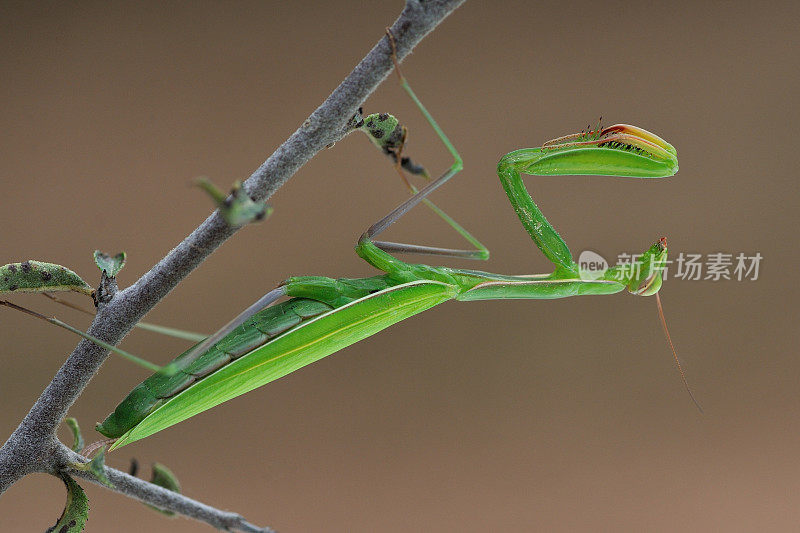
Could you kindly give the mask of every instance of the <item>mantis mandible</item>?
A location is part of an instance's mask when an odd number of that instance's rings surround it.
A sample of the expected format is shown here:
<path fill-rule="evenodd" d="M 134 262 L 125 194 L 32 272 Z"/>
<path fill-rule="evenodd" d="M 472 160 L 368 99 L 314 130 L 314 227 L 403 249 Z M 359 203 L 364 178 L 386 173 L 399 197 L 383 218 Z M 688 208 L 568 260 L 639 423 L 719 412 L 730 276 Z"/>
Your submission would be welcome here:
<path fill-rule="evenodd" d="M 626 290 L 635 295 L 658 295 L 667 253 L 666 238 L 660 238 L 641 255 L 637 268 L 613 267 L 598 277 L 587 276 L 573 259 L 569 248 L 532 200 L 520 175 L 605 175 L 625 177 L 656 178 L 674 175 L 678 168 L 676 150 L 660 137 L 635 126 L 617 125 L 554 139 L 539 147 L 517 150 L 501 157 L 496 170 L 510 202 L 531 239 L 555 267 L 550 274 L 508 275 L 472 270 L 407 263 L 390 254 L 396 252 L 480 259 L 488 258 L 488 252 L 476 239 L 434 206 L 438 213 L 476 248 L 461 250 L 379 241 L 374 239 L 462 169 L 461 157 L 400 72 L 394 53 L 395 68 L 404 88 L 454 159 L 452 164 L 443 174 L 418 191 L 409 185 L 415 194 L 365 231 L 356 244 L 356 253 L 383 274 L 364 278 L 290 277 L 214 334 L 176 358 L 177 374 L 157 373 L 141 382 L 97 428 L 101 434 L 116 440 L 111 449 L 131 443 L 288 374 L 416 314 L 449 300 L 468 301 L 495 299 L 549 299 L 583 295 L 613 294 Z M 393 157 L 397 166 L 424 175 L 424 170 L 401 156 L 404 131 L 385 152 Z M 391 132 L 400 126 L 391 115 L 369 115 L 358 126 L 388 124 Z M 372 135 L 378 145 L 382 135 Z M 678 362 L 687 391 L 688 385 Z"/>

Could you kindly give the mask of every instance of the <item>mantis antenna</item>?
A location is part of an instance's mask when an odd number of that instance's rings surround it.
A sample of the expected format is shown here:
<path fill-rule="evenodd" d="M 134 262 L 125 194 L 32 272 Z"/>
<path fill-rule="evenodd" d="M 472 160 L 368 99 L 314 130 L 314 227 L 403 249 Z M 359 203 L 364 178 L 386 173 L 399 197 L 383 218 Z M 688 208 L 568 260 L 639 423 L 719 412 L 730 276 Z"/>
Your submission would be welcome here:
<path fill-rule="evenodd" d="M 686 390 L 701 414 L 704 412 L 701 406 L 694 396 L 691 390 L 679 359 L 668 329 L 659 293 L 655 294 L 660 321 L 674 358 L 674 360 Z"/>

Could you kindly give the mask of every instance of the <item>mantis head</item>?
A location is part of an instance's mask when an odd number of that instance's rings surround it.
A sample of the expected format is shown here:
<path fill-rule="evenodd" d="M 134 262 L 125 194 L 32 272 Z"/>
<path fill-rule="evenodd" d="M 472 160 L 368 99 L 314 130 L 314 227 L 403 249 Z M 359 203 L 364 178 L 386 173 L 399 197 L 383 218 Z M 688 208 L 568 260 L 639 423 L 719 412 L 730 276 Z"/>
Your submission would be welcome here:
<path fill-rule="evenodd" d="M 661 287 L 663 270 L 666 266 L 667 250 L 667 244 L 666 237 L 662 237 L 647 250 L 634 262 L 616 266 L 608 270 L 605 275 L 605 279 L 614 280 L 626 285 L 627 290 L 633 295 L 650 296 L 656 294 Z"/>

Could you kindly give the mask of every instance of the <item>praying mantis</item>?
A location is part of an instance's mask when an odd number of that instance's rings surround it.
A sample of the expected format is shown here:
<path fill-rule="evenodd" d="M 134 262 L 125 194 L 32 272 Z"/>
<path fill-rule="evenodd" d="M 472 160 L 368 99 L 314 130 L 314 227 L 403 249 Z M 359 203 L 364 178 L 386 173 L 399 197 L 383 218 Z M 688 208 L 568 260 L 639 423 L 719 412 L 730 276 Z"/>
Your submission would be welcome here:
<path fill-rule="evenodd" d="M 111 450 L 149 436 L 217 405 L 277 379 L 374 334 L 398 322 L 450 300 L 469 301 L 496 299 L 550 299 L 574 296 L 614 294 L 626 290 L 635 295 L 658 295 L 667 253 L 666 238 L 660 238 L 641 255 L 636 268 L 613 267 L 598 276 L 588 276 L 573 259 L 568 246 L 535 204 L 522 181 L 522 175 L 600 175 L 643 178 L 660 178 L 674 175 L 678 168 L 676 149 L 656 135 L 635 126 L 619 124 L 553 139 L 536 148 L 519 149 L 500 158 L 496 173 L 523 227 L 554 268 L 550 274 L 512 275 L 404 262 L 391 253 L 411 253 L 474 259 L 488 259 L 488 250 L 468 232 L 428 200 L 428 196 L 462 170 L 462 158 L 404 78 L 393 55 L 400 82 L 454 160 L 445 172 L 419 190 L 405 182 L 414 194 L 365 231 L 356 244 L 356 253 L 382 274 L 363 278 L 291 277 L 273 289 L 214 334 L 177 357 L 171 364 L 178 372 L 158 372 L 137 385 L 96 430 L 114 441 Z M 453 249 L 380 241 L 374 239 L 419 203 L 425 203 L 473 245 L 473 249 Z M 355 127 L 368 133 L 375 144 L 394 159 L 397 169 L 428 176 L 424 169 L 401 155 L 406 132 L 392 115 L 376 114 L 356 119 Z M 678 367 L 687 389 L 686 379 L 678 361 Z"/>

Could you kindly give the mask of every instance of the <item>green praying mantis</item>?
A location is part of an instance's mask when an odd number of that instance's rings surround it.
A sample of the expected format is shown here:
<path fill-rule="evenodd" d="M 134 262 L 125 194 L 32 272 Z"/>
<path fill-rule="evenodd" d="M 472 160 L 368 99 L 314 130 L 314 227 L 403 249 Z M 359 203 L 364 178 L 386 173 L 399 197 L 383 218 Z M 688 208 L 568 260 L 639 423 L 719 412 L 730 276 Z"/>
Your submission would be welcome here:
<path fill-rule="evenodd" d="M 169 366 L 178 371 L 156 373 L 137 385 L 96 430 L 114 441 L 112 450 L 146 437 L 226 401 L 268 383 L 372 335 L 396 323 L 449 300 L 468 301 L 496 299 L 549 299 L 583 295 L 613 294 L 626 290 L 638 296 L 658 295 L 667 253 L 666 238 L 660 238 L 642 254 L 634 269 L 616 265 L 598 276 L 587 275 L 573 259 L 568 247 L 531 198 L 522 181 L 521 175 L 601 175 L 644 178 L 673 176 L 678 169 L 676 150 L 660 137 L 638 127 L 620 124 L 557 138 L 538 147 L 513 151 L 500 159 L 496 170 L 509 200 L 527 233 L 555 268 L 550 274 L 512 275 L 404 262 L 391 253 L 412 253 L 474 259 L 488 259 L 488 250 L 472 235 L 428 200 L 428 196 L 462 170 L 462 161 L 456 149 L 410 87 L 393 58 L 401 84 L 454 159 L 445 173 L 418 190 L 405 180 L 413 195 L 364 232 L 356 244 L 356 253 L 382 274 L 364 278 L 290 277 L 212 335 L 177 357 Z M 462 250 L 380 241 L 374 239 L 420 202 L 425 203 L 475 247 Z M 353 125 L 368 134 L 374 143 L 394 159 L 397 170 L 427 176 L 426 170 L 401 154 L 406 130 L 389 114 L 374 114 L 361 118 L 358 114 Z M 673 348 L 673 353 L 686 389 L 692 394 Z M 659 299 L 658 306 L 666 332 Z"/>

